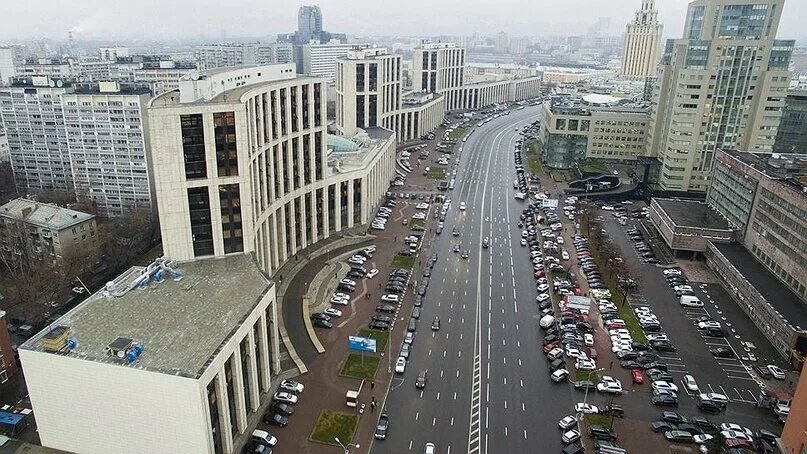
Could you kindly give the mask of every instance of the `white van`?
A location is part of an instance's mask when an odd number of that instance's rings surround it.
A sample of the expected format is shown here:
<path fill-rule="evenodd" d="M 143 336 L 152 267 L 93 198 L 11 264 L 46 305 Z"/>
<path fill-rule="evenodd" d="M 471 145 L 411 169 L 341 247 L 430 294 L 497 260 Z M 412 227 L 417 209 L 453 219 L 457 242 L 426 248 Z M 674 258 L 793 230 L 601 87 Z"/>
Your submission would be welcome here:
<path fill-rule="evenodd" d="M 546 315 L 545 316 L 541 318 L 539 322 L 539 326 L 544 329 L 547 329 L 553 325 L 555 320 L 553 315 Z"/>
<path fill-rule="evenodd" d="M 704 305 L 697 297 L 689 295 L 682 295 L 680 299 L 680 305 L 683 307 L 691 307 L 700 308 L 704 306 Z"/>
<path fill-rule="evenodd" d="M 547 354 L 547 358 L 551 361 L 561 358 L 563 354 L 563 350 L 559 348 L 554 348 Z"/>

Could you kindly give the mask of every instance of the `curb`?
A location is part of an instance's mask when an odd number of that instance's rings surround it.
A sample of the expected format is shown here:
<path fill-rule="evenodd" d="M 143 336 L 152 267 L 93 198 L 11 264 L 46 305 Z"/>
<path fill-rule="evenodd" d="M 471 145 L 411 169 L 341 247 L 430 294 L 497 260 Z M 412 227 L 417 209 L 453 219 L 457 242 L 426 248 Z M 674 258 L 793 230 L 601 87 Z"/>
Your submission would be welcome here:
<path fill-rule="evenodd" d="M 314 329 L 310 319 L 310 312 L 308 302 L 310 298 L 306 294 L 302 298 L 302 309 L 305 327 L 311 341 L 319 354 L 325 352 L 325 349 L 319 340 Z"/>
<path fill-rule="evenodd" d="M 295 364 L 301 374 L 306 374 L 308 370 L 304 363 L 298 355 L 291 341 L 288 336 L 282 316 L 280 316 L 278 326 L 279 333 L 281 340 L 289 354 L 290 357 Z M 278 312 L 282 314 L 282 310 L 283 298 L 277 298 L 276 303 Z"/>

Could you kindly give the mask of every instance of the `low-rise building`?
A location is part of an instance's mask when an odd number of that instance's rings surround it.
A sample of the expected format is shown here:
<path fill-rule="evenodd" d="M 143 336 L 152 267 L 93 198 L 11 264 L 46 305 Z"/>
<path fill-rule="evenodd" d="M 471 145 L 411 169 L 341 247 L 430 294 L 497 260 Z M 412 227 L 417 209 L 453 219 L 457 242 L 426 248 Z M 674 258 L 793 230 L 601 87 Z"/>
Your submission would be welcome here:
<path fill-rule="evenodd" d="M 784 454 L 799 454 L 804 453 L 807 448 L 807 361 L 802 368 L 790 408 L 790 412 L 783 428 L 781 436 L 777 441 L 778 448 Z"/>
<path fill-rule="evenodd" d="M 96 247 L 98 243 L 96 217 L 93 215 L 53 205 L 26 199 L 20 198 L 9 201 L 0 207 L 0 252 L 9 257 L 24 249 L 39 254 L 50 256 L 54 261 L 68 256 L 82 254 Z"/>
<path fill-rule="evenodd" d="M 293 47 L 291 43 L 220 43 L 218 44 L 204 45 L 196 47 L 197 68 L 202 71 L 217 68 L 250 65 L 262 65 L 280 63 L 289 63 L 293 61 Z"/>
<path fill-rule="evenodd" d="M 592 93 L 581 96 L 577 94 L 555 96 L 543 103 L 540 116 L 541 120 L 539 136 L 541 158 L 546 166 L 557 169 L 571 169 L 580 161 L 587 158 L 604 159 L 616 161 L 634 161 L 638 157 L 647 155 L 648 149 L 646 139 L 649 126 L 649 112 L 647 103 L 643 101 L 634 101 L 601 94 Z"/>
<path fill-rule="evenodd" d="M 727 222 L 725 218 L 712 207 L 701 201 L 677 199 L 652 198 L 650 208 L 650 219 L 656 229 L 660 234 L 665 243 L 676 255 L 680 253 L 687 254 L 694 258 L 706 251 L 710 242 L 719 243 L 730 243 L 736 239 L 736 230 Z"/>
<path fill-rule="evenodd" d="M 99 453 L 145 453 L 168 452 L 231 454 L 251 435 L 249 429 L 271 399 L 272 382 L 281 371 L 274 284 L 266 278 L 249 254 L 177 262 L 159 260 L 146 267 L 132 267 L 20 346 L 19 351 L 32 406 L 37 419 L 37 432 L 43 446 L 70 452 Z"/>
<path fill-rule="evenodd" d="M 8 328 L 6 315 L 5 311 L 0 310 L 0 391 L 4 388 L 6 383 L 15 376 L 19 370 L 16 358 L 16 353 L 12 345 Z"/>
<path fill-rule="evenodd" d="M 503 63 L 482 63 L 470 62 L 466 64 L 464 72 L 464 84 L 470 84 L 480 82 L 488 82 L 512 79 L 538 76 L 538 72 L 536 67 L 523 65 Z"/>

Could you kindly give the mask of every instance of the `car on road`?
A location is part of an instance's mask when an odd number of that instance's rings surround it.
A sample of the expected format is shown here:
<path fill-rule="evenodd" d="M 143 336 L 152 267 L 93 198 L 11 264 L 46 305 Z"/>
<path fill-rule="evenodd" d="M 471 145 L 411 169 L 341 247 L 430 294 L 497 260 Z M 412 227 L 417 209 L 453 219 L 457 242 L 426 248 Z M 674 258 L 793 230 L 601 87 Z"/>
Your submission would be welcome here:
<path fill-rule="evenodd" d="M 767 368 L 774 379 L 783 380 L 786 378 L 785 372 L 780 368 L 774 365 L 768 365 Z"/>
<path fill-rule="evenodd" d="M 483 240 L 482 244 L 482 248 L 486 248 L 485 249 L 489 248 L 489 240 L 486 236 Z"/>
<path fill-rule="evenodd" d="M 413 342 L 414 337 L 414 333 L 412 332 L 407 332 L 405 335 L 404 342 L 408 344 L 412 344 Z"/>
<path fill-rule="evenodd" d="M 670 441 L 681 443 L 692 443 L 694 440 L 692 434 L 688 432 L 680 430 L 672 430 L 664 433 L 665 438 Z"/>
<path fill-rule="evenodd" d="M 330 302 L 331 304 L 340 305 L 348 305 L 350 301 L 348 300 L 350 299 L 342 298 L 338 298 L 334 296 L 335 297 L 331 297 Z"/>
<path fill-rule="evenodd" d="M 655 405 L 659 406 L 678 407 L 678 399 L 670 395 L 655 395 L 651 398 L 651 402 Z"/>
<path fill-rule="evenodd" d="M 566 430 L 571 428 L 577 425 L 577 419 L 575 416 L 569 415 L 571 416 L 566 416 L 559 420 L 558 425 L 561 429 Z"/>
<path fill-rule="evenodd" d="M 379 419 L 376 427 L 375 434 L 374 433 L 375 438 L 381 440 L 386 438 L 388 432 L 389 426 L 389 418 L 387 413 L 382 413 Z"/>
<path fill-rule="evenodd" d="M 552 373 L 550 377 L 553 382 L 559 383 L 564 381 L 568 378 L 569 374 L 568 370 L 562 368 L 556 370 Z"/>
<path fill-rule="evenodd" d="M 753 369 L 761 378 L 766 379 L 772 377 L 772 375 L 770 371 L 767 367 L 768 366 L 759 365 L 755 365 L 754 364 Z"/>
<path fill-rule="evenodd" d="M 707 443 L 714 438 L 714 436 L 709 434 L 697 434 L 693 436 L 693 441 L 697 444 L 705 444 Z"/>
<path fill-rule="evenodd" d="M 653 381 L 651 384 L 653 390 L 657 390 L 662 389 L 671 391 L 677 394 L 679 390 L 676 384 L 660 380 L 659 380 L 657 381 Z"/>
<path fill-rule="evenodd" d="M 440 321 L 439 317 L 435 317 L 431 326 L 432 331 L 436 331 L 440 329 Z"/>
<path fill-rule="evenodd" d="M 381 297 L 382 302 L 388 302 L 397 303 L 401 300 L 400 299 L 399 295 L 393 294 L 386 294 Z"/>
<path fill-rule="evenodd" d="M 573 385 L 574 389 L 579 390 L 585 391 L 586 390 L 592 391 L 596 390 L 597 386 L 596 385 L 593 381 L 587 380 L 581 380 L 573 382 Z"/>
<path fill-rule="evenodd" d="M 727 404 L 729 401 L 728 397 L 725 395 L 717 393 L 702 393 L 698 395 L 700 400 L 707 400 L 720 403 Z"/>
<path fill-rule="evenodd" d="M 671 430 L 675 430 L 677 427 L 676 425 L 670 422 L 662 420 L 658 420 L 651 423 L 651 429 L 655 432 L 666 432 Z"/>
<path fill-rule="evenodd" d="M 424 454 L 436 454 L 436 448 L 434 444 L 435 443 L 426 443 L 424 450 Z"/>
<path fill-rule="evenodd" d="M 602 382 L 597 385 L 597 390 L 600 392 L 612 394 L 621 394 L 623 391 L 621 384 L 618 382 Z"/>
<path fill-rule="evenodd" d="M 641 370 L 639 369 L 632 369 L 631 372 L 633 383 L 638 384 L 643 384 L 644 382 L 644 378 Z"/>
<path fill-rule="evenodd" d="M 396 307 L 390 304 L 381 304 L 376 307 L 376 312 L 379 312 L 394 313 L 396 309 Z"/>
<path fill-rule="evenodd" d="M 297 393 L 301 393 L 305 389 L 304 385 L 300 383 L 295 380 L 288 379 L 282 381 L 279 387 L 285 391 Z"/>
<path fill-rule="evenodd" d="M 400 374 L 404 373 L 406 365 L 406 359 L 403 357 L 398 357 L 396 361 L 395 368 L 395 372 Z"/>
<path fill-rule="evenodd" d="M 569 444 L 574 442 L 580 439 L 580 433 L 578 430 L 572 429 L 562 434 L 562 440 L 565 444 Z"/>
<path fill-rule="evenodd" d="M 616 435 L 614 431 L 602 425 L 591 425 L 589 428 L 589 433 L 591 437 L 597 440 L 602 440 L 613 441 L 617 439 Z"/>
<path fill-rule="evenodd" d="M 466 210 L 466 203 L 464 202 L 460 202 L 459 206 L 459 210 L 463 211 Z"/>
<path fill-rule="evenodd" d="M 423 370 L 417 376 L 415 384 L 416 388 L 421 389 L 425 388 L 427 381 L 427 370 Z"/>
<path fill-rule="evenodd" d="M 719 413 L 725 410 L 725 404 L 721 404 L 717 402 L 709 400 L 699 400 L 696 405 L 702 411 L 708 413 Z"/>
<path fill-rule="evenodd" d="M 285 392 L 276 392 L 273 396 L 273 400 L 281 402 L 291 404 L 295 404 L 298 400 L 298 396 L 289 392 Z"/>
<path fill-rule="evenodd" d="M 368 271 L 366 275 L 367 278 L 371 278 L 375 277 L 378 273 L 379 271 L 376 269 L 372 269 Z"/>

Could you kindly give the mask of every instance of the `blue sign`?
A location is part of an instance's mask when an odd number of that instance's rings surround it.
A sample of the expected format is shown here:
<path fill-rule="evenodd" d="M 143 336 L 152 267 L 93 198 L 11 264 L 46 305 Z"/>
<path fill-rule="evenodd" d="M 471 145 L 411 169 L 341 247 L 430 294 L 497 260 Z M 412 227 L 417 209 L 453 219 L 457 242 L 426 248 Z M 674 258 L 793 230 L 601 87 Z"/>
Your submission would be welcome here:
<path fill-rule="evenodd" d="M 376 353 L 376 340 L 371 338 L 366 338 L 354 336 L 349 336 L 348 345 L 349 349 L 356 351 L 367 352 Z"/>

